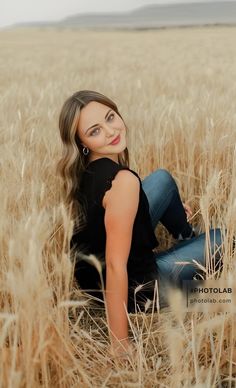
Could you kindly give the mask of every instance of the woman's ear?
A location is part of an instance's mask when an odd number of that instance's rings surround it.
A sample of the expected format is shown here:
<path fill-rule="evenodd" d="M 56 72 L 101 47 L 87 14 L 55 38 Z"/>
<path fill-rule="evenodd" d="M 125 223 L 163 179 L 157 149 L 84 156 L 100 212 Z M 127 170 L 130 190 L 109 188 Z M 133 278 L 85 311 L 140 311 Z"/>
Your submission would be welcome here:
<path fill-rule="evenodd" d="M 83 148 L 84 146 L 81 142 L 78 136 L 75 137 L 75 142 L 76 142 L 78 149 L 79 147 Z"/>
<path fill-rule="evenodd" d="M 80 145 L 84 147 L 84 145 L 82 143 L 78 134 L 76 134 L 75 137 L 76 142 L 79 146 Z"/>

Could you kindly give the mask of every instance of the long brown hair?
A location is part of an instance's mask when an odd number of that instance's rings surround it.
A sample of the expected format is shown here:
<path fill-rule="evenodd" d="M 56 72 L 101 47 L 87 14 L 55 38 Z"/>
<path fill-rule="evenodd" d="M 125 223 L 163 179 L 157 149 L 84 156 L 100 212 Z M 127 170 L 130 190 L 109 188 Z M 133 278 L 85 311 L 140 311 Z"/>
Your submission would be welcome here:
<path fill-rule="evenodd" d="M 109 98 L 99 92 L 88 90 L 82 90 L 77 92 L 76 92 L 65 101 L 62 107 L 59 117 L 59 129 L 63 147 L 61 159 L 57 162 L 56 171 L 63 180 L 63 196 L 66 207 L 70 209 L 74 222 L 74 226 L 76 230 L 80 229 L 86 221 L 86 211 L 84 205 L 80 200 L 79 188 L 82 175 L 88 163 L 89 155 L 83 155 L 83 146 L 78 134 L 78 125 L 81 109 L 86 106 L 89 102 L 94 101 L 104 104 L 114 110 L 122 119 L 124 121 L 118 110 L 117 105 Z M 129 155 L 127 147 L 118 156 L 119 164 L 129 167 Z"/>

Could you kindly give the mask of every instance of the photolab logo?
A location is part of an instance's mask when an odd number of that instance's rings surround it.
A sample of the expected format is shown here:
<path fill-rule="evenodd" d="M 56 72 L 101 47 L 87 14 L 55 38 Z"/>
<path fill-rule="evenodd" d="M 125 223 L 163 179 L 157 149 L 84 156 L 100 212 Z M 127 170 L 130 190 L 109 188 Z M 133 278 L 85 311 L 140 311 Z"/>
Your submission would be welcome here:
<path fill-rule="evenodd" d="M 232 293 L 232 288 L 230 287 L 226 288 L 225 286 L 222 290 L 222 288 L 213 287 L 215 288 L 209 287 L 196 287 L 190 291 L 193 293 Z"/>
<path fill-rule="evenodd" d="M 228 281 L 220 279 L 211 279 L 207 280 L 189 280 L 183 281 L 183 291 L 185 295 L 186 301 L 185 311 L 218 312 L 236 312 L 236 299 L 235 286 L 231 285 Z"/>

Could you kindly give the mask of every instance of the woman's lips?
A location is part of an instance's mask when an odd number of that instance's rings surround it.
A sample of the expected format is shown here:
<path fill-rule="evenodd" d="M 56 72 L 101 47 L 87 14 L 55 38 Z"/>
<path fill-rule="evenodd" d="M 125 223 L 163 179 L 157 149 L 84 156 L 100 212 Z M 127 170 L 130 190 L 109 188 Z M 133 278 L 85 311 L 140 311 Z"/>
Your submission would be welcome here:
<path fill-rule="evenodd" d="M 114 145 L 118 143 L 119 143 L 120 139 L 120 135 L 119 135 L 110 143 L 108 144 Z"/>

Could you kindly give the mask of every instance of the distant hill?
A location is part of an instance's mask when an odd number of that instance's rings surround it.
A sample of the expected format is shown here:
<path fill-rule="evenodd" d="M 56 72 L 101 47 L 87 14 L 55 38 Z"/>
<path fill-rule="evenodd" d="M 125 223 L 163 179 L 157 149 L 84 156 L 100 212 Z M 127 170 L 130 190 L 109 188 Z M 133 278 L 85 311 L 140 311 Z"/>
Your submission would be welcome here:
<path fill-rule="evenodd" d="M 236 1 L 226 1 L 208 2 L 201 2 L 189 3 L 149 5 L 140 7 L 131 11 L 125 12 L 99 13 L 90 13 L 78 14 L 64 18 L 63 20 L 56 22 L 37 22 L 18 24 L 15 26 L 50 26 L 61 27 L 84 28 L 123 28 L 136 29 L 168 27 L 183 26 L 211 25 L 216 24 L 236 24 Z"/>

